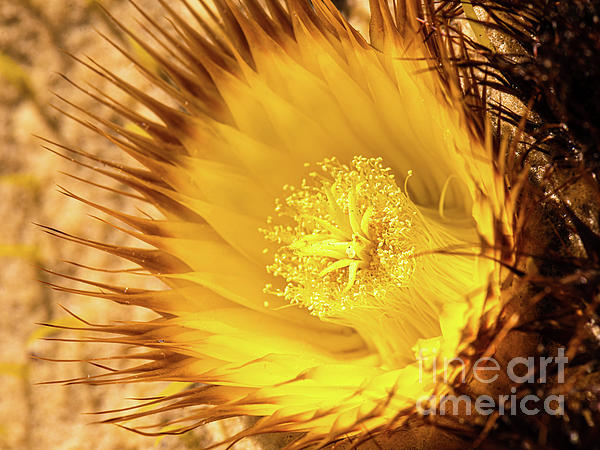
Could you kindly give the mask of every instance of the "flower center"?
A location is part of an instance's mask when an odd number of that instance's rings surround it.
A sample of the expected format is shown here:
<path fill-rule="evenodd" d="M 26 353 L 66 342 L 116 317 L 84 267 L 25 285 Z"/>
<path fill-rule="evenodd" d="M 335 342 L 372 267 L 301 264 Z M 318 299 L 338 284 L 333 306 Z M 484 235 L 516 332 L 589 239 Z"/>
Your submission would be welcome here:
<path fill-rule="evenodd" d="M 286 298 L 290 303 L 303 305 L 313 314 L 323 318 L 341 318 L 354 309 L 370 309 L 380 307 L 390 295 L 407 284 L 413 274 L 416 236 L 422 227 L 416 225 L 420 220 L 415 207 L 396 183 L 390 169 L 384 168 L 380 159 L 355 157 L 349 167 L 332 158 L 318 164 L 321 172 L 311 172 L 299 188 L 285 187 L 290 194 L 283 201 L 277 200 L 278 223 L 269 217 L 269 228 L 263 231 L 268 239 L 281 245 L 275 254 L 274 263 L 267 268 L 272 274 L 284 277 L 287 283 L 283 289 L 274 293 Z"/>

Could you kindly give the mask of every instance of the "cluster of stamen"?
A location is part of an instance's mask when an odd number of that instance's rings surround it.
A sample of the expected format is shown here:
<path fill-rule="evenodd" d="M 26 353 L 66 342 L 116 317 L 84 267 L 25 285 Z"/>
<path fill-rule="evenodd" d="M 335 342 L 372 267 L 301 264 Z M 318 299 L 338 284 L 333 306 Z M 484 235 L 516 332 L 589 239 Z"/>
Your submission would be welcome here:
<path fill-rule="evenodd" d="M 290 195 L 282 201 L 278 200 L 276 206 L 277 218 L 268 218 L 269 227 L 262 231 L 268 239 L 280 245 L 268 270 L 273 274 L 286 279 L 285 288 L 273 291 L 269 286 L 268 291 L 286 298 L 290 303 L 303 305 L 313 314 L 323 318 L 340 316 L 346 311 L 358 308 L 372 308 L 395 290 L 406 285 L 414 270 L 414 227 L 417 211 L 405 194 L 397 185 L 389 169 L 383 167 L 380 159 L 355 157 L 349 167 L 332 158 L 319 163 L 320 171 L 310 173 L 299 188 L 285 186 Z"/>

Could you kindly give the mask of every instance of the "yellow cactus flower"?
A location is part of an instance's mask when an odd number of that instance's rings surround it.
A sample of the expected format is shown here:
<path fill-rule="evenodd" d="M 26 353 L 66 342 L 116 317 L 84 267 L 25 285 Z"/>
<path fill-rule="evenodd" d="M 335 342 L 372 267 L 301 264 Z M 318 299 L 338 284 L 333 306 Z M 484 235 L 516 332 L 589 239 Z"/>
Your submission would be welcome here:
<path fill-rule="evenodd" d="M 150 31 L 165 44 L 161 50 L 126 30 L 156 64 L 151 68 L 140 63 L 139 70 L 179 106 L 166 105 L 106 69 L 90 66 L 156 114 L 155 118 L 140 115 L 112 99 L 91 93 L 125 119 L 143 129 L 136 131 L 93 116 L 108 131 L 97 130 L 144 166 L 145 170 L 106 163 L 116 170 L 99 169 L 135 189 L 161 212 L 161 217 L 132 216 L 86 201 L 138 230 L 126 232 L 153 246 L 154 250 L 119 247 L 62 235 L 134 261 L 165 283 L 165 291 L 152 291 L 91 283 L 102 289 L 76 292 L 151 309 L 160 316 L 149 322 L 84 327 L 112 334 L 96 341 L 131 344 L 145 351 L 115 357 L 144 363 L 80 381 L 102 383 L 165 380 L 199 383 L 203 385 L 150 403 L 154 407 L 121 413 L 109 420 L 136 429 L 135 421 L 157 411 L 181 410 L 168 432 L 182 432 L 212 421 L 240 415 L 263 416 L 250 429 L 231 437 L 232 441 L 256 433 L 285 431 L 305 433 L 294 445 L 301 447 L 399 425 L 420 399 L 440 390 L 432 360 L 452 359 L 466 349 L 498 312 L 499 269 L 496 232 L 510 233 L 504 213 L 504 189 L 495 169 L 485 126 L 478 129 L 469 117 L 459 81 L 431 67 L 431 53 L 420 30 L 416 2 L 371 0 L 370 40 L 358 33 L 328 0 L 248 0 L 240 4 L 219 0 L 203 11 L 183 0 L 189 16 L 185 18 L 166 2 L 162 3 L 175 27 L 173 33 L 157 27 Z M 162 432 L 139 427 L 141 433 Z"/>

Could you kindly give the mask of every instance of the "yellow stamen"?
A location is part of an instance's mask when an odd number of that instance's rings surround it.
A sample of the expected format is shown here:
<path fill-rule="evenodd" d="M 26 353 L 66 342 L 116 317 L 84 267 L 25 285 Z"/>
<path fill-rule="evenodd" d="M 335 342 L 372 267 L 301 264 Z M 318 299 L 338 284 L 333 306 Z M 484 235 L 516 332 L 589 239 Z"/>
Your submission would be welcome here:
<path fill-rule="evenodd" d="M 269 240 L 285 244 L 275 253 L 275 262 L 268 268 L 272 273 L 283 276 L 287 282 L 285 289 L 278 293 L 293 304 L 300 304 L 321 318 L 339 318 L 347 311 L 357 308 L 369 308 L 373 297 L 379 297 L 406 285 L 414 270 L 415 243 L 418 239 L 417 210 L 398 187 L 388 168 L 384 168 L 380 159 L 355 157 L 349 167 L 333 159 L 319 163 L 324 174 L 311 173 L 309 179 L 277 206 L 280 216 L 291 218 L 296 226 L 276 225 L 264 232 Z"/>

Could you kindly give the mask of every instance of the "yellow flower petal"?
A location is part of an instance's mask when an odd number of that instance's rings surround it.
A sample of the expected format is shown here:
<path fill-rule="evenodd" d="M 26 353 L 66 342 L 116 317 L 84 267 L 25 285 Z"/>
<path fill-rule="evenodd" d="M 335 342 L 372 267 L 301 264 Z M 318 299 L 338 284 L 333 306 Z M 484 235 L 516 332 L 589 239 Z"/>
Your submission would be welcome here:
<path fill-rule="evenodd" d="M 134 187 L 165 215 L 157 220 L 137 219 L 97 206 L 139 230 L 131 233 L 158 249 L 151 261 L 140 251 L 89 244 L 134 259 L 163 280 L 171 289 L 163 292 L 120 291 L 86 294 L 151 308 L 162 315 L 157 321 L 103 329 L 126 335 L 101 341 L 132 343 L 158 350 L 145 355 L 149 363 L 96 378 L 105 381 L 162 380 L 204 383 L 212 387 L 182 392 L 164 400 L 172 410 L 182 404 L 193 407 L 181 417 L 182 431 L 214 419 L 241 414 L 268 416 L 232 440 L 254 432 L 303 431 L 308 433 L 297 445 L 331 441 L 341 436 L 368 432 L 391 423 L 398 424 L 419 398 L 433 393 L 436 375 L 428 365 L 424 377 L 419 352 L 441 359 L 455 356 L 475 339 L 483 315 L 494 318 L 499 269 L 494 248 L 481 245 L 494 243 L 498 220 L 508 235 L 502 186 L 495 174 L 489 143 L 471 131 L 462 100 L 428 66 L 429 53 L 414 23 L 397 24 L 386 1 L 372 0 L 371 43 L 359 35 L 328 1 L 266 0 L 269 14 L 254 0 L 241 7 L 227 0 L 216 0 L 218 24 L 190 24 L 165 5 L 182 31 L 177 48 L 168 44 L 173 58 L 164 58 L 142 41 L 137 41 L 168 73 L 174 86 L 155 80 L 176 101 L 183 101 L 181 111 L 167 107 L 116 76 L 114 82 L 155 113 L 163 123 L 153 122 L 115 105 L 115 110 L 144 128 L 144 136 L 114 127 L 123 137 L 117 144 L 147 167 L 147 172 L 130 169 L 114 177 Z M 145 417 L 151 410 L 114 419 L 121 422 Z M 310 175 L 319 162 L 326 172 Z M 202 28 L 207 37 L 193 31 L 193 25 Z M 161 270 L 161 261 L 171 262 Z"/>

